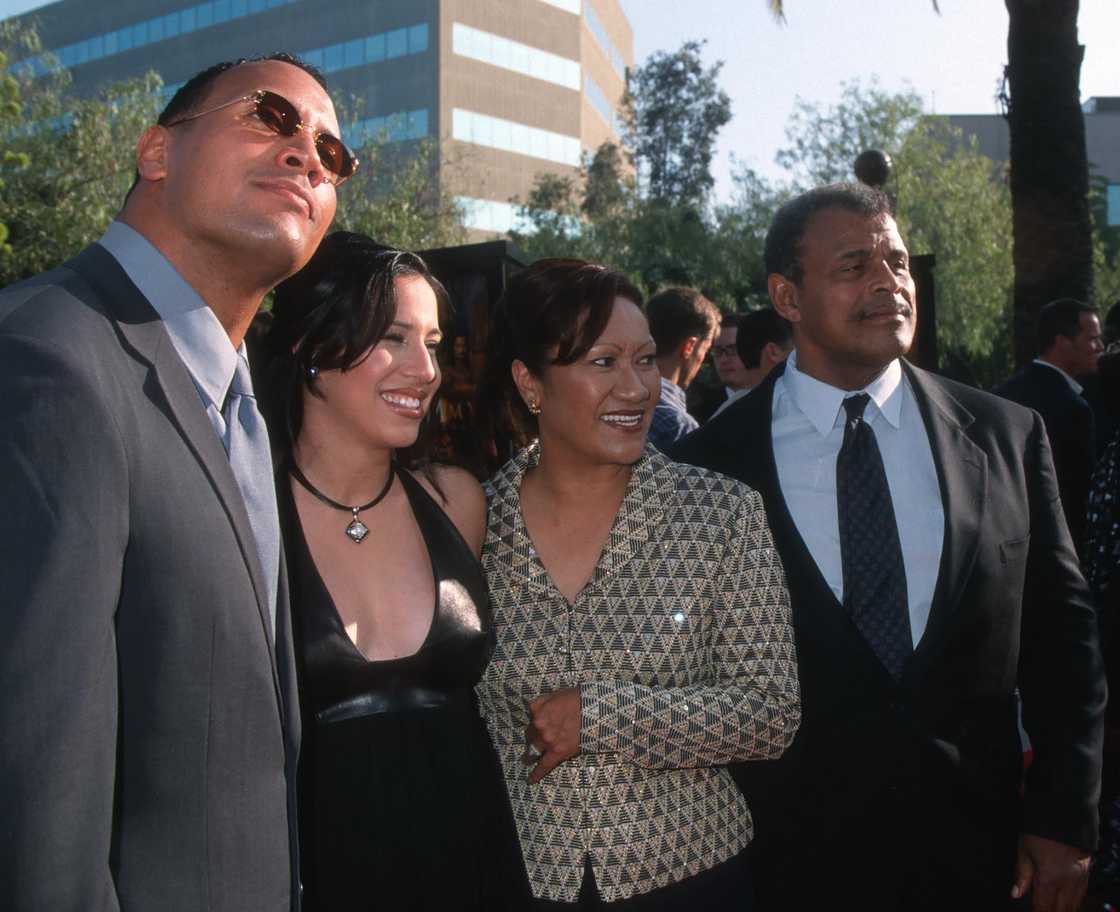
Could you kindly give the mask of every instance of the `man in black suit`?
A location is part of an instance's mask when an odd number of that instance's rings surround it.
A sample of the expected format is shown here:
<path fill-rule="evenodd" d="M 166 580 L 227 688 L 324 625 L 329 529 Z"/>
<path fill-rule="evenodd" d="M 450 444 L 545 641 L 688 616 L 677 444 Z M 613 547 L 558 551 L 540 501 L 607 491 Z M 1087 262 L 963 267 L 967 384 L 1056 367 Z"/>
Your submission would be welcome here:
<path fill-rule="evenodd" d="M 331 136 L 339 127 L 321 76 L 285 54 L 270 59 L 217 65 L 186 83 L 136 145 L 137 179 L 120 215 L 100 241 L 57 269 L 0 292 L 0 577 L 4 589 L 0 648 L 0 903 L 8 910 L 129 910 L 253 912 L 299 908 L 293 782 L 299 731 L 290 623 L 268 449 L 253 399 L 242 339 L 266 292 L 308 261 L 335 213 L 335 186 L 348 160 Z"/>
<path fill-rule="evenodd" d="M 1056 482 L 1042 420 L 1026 409 L 911 367 L 903 361 L 915 327 L 915 292 L 907 254 L 884 193 L 856 185 L 833 185 L 797 197 L 778 212 L 765 243 L 769 291 L 776 310 L 794 325 L 794 353 L 755 390 L 676 446 L 671 455 L 742 479 L 762 493 L 790 589 L 802 687 L 803 721 L 794 744 L 780 761 L 742 765 L 736 772 L 756 822 L 755 872 L 761 907 L 797 910 L 850 907 L 865 910 L 999 909 L 1029 891 L 1035 910 L 1073 910 L 1084 890 L 1091 851 L 1096 842 L 1104 686 L 1094 613 L 1057 500 Z M 1016 686 L 1035 754 L 1021 797 L 1022 758 L 1017 726 Z"/>
<path fill-rule="evenodd" d="M 1065 517 L 1076 546 L 1083 547 L 1089 482 L 1096 459 L 1094 415 L 1078 379 L 1096 374 L 1098 358 L 1103 350 L 1101 328 L 1096 309 L 1070 297 L 1048 303 L 1040 310 L 1037 329 L 1040 356 L 992 391 L 996 394 L 1037 411 L 1042 417 L 1049 439 Z"/>

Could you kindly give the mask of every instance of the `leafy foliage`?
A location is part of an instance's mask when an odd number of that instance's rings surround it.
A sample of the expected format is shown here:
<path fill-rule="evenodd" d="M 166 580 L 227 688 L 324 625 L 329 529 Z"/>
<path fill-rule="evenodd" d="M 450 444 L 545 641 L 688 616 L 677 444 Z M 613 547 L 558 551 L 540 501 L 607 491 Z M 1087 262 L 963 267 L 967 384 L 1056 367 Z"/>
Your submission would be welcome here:
<path fill-rule="evenodd" d="M 138 136 L 154 119 L 161 81 L 155 74 L 125 83 L 107 86 L 94 98 L 76 98 L 66 95 L 70 82 L 68 73 L 58 65 L 34 81 L 16 69 L 12 77 L 16 82 L 21 108 L 20 121 L 1 134 L 0 178 L 5 185 L 0 200 L 0 221 L 9 228 L 8 243 L 0 253 L 0 287 L 54 267 L 99 237 L 118 210 L 133 179 L 133 151 Z M 0 51 L 13 59 L 41 50 L 35 32 L 10 22 L 0 24 Z"/>
<path fill-rule="evenodd" d="M 731 118 L 730 98 L 719 85 L 718 78 L 722 62 L 705 69 L 701 60 L 702 42 L 688 41 L 676 53 L 657 52 L 630 74 L 625 102 L 629 141 L 640 172 L 646 178 L 648 197 L 670 205 L 702 206 L 714 184 L 710 167 L 719 131 Z"/>
<path fill-rule="evenodd" d="M 436 174 L 440 147 L 432 140 L 422 140 L 405 147 L 398 147 L 383 141 L 369 144 L 360 151 L 361 166 L 357 174 L 340 189 L 337 210 L 332 230 L 348 230 L 363 233 L 386 245 L 415 250 L 460 244 L 466 237 L 461 214 L 451 196 L 441 186 Z"/>

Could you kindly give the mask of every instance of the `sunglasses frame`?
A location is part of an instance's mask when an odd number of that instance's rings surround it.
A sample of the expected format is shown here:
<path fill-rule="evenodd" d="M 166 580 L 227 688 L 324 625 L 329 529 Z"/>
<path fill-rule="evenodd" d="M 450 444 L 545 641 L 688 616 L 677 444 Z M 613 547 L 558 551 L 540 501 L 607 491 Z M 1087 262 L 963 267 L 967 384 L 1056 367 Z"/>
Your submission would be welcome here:
<path fill-rule="evenodd" d="M 240 103 L 253 102 L 258 108 L 266 97 L 270 96 L 288 107 L 296 119 L 292 132 L 288 133 L 273 129 L 264 118 L 260 119 L 274 135 L 290 137 L 301 131 L 309 133 L 315 146 L 320 163 L 329 177 L 326 181 L 337 188 L 357 172 L 360 161 L 341 139 L 328 132 L 318 130 L 300 120 L 298 111 L 292 103 L 281 95 L 270 90 L 259 89 L 247 95 L 236 98 L 211 108 L 182 117 L 164 125 L 168 129 L 197 119 Z M 325 138 L 336 141 L 340 149 L 352 164 L 348 174 L 342 175 L 328 168 L 319 150 L 320 138 Z"/>

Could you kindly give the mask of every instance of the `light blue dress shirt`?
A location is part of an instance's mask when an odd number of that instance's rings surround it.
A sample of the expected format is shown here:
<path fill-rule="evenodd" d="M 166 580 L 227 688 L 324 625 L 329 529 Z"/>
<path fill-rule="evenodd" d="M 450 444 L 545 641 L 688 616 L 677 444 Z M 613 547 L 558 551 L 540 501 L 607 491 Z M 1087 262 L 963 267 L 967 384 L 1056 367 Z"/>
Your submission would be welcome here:
<path fill-rule="evenodd" d="M 784 373 L 775 383 L 772 405 L 772 437 L 779 484 L 793 520 L 810 553 L 838 601 L 844 601 L 836 486 L 836 461 L 843 440 L 844 424 L 843 399 L 862 391 L 871 397 L 863 416 L 874 433 L 881 453 L 897 522 L 905 570 L 912 637 L 915 647 L 925 630 L 936 585 L 944 536 L 944 511 L 931 447 L 913 392 L 896 359 L 875 380 L 861 390 L 846 391 L 818 381 L 798 369 L 795 351 L 789 355 Z"/>
<path fill-rule="evenodd" d="M 228 450 L 229 433 L 222 411 L 240 357 L 247 357 L 244 342 L 236 349 L 214 312 L 159 251 L 147 239 L 123 222 L 113 221 L 98 243 L 114 257 L 160 317 L 175 349 L 193 381 L 210 422 L 223 446 Z M 274 631 L 278 579 L 266 580 Z M 263 567 L 277 566 L 277 560 L 267 560 L 261 555 Z M 279 530 L 272 540 L 279 541 Z"/>

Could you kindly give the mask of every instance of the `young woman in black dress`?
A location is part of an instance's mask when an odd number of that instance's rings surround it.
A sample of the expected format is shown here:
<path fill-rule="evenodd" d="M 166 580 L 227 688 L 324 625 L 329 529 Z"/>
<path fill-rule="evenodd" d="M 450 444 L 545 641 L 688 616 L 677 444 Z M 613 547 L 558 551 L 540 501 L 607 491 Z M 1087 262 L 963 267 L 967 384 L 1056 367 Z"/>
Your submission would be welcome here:
<path fill-rule="evenodd" d="M 306 909 L 495 910 L 523 908 L 527 886 L 497 761 L 472 692 L 494 648 L 487 590 L 477 558 L 485 528 L 485 500 L 480 486 L 465 470 L 423 463 L 426 419 L 441 376 L 436 358 L 446 294 L 417 255 L 382 247 L 359 235 L 339 231 L 326 239 L 306 268 L 278 287 L 266 341 L 272 441 L 278 453 L 278 493 L 295 632 L 303 714 L 300 823 Z"/>

